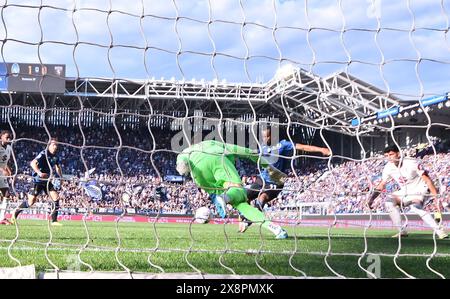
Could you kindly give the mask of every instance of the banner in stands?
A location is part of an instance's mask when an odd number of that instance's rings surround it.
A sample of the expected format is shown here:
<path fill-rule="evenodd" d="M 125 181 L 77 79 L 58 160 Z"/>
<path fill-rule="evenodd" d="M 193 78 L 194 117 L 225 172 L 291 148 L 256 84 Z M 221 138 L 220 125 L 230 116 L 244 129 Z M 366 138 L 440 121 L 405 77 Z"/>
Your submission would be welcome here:
<path fill-rule="evenodd" d="M 369 224 L 369 216 L 365 219 L 339 219 L 339 220 L 334 227 L 341 228 L 357 228 L 362 229 L 370 224 L 371 229 L 394 229 L 392 222 L 388 219 L 382 219 L 372 220 Z M 162 217 L 130 216 L 125 216 L 120 219 L 120 222 L 135 223 L 153 223 L 156 221 L 159 223 L 191 223 L 194 219 L 188 216 L 169 216 Z M 333 224 L 334 220 L 331 218 L 324 218 L 320 219 L 305 219 L 300 222 L 292 220 L 276 220 L 280 225 L 285 226 L 316 227 L 328 227 Z M 94 214 L 86 217 L 86 221 L 99 222 L 115 222 L 119 216 L 109 215 L 98 215 Z M 430 228 L 424 225 L 422 220 L 412 220 L 408 220 L 408 227 L 417 230 L 430 230 Z M 22 213 L 19 219 L 36 220 L 47 220 L 48 215 L 42 214 L 28 214 Z M 81 215 L 58 215 L 58 221 L 81 221 L 84 217 Z M 208 223 L 213 224 L 224 224 L 225 220 L 230 224 L 238 224 L 238 218 L 232 218 L 228 219 L 214 218 Z M 445 227 L 450 228 L 450 221 L 448 219 L 442 223 Z M 12 216 L 7 214 L 7 219 Z M 198 225 L 205 225 L 203 224 L 195 224 Z"/>

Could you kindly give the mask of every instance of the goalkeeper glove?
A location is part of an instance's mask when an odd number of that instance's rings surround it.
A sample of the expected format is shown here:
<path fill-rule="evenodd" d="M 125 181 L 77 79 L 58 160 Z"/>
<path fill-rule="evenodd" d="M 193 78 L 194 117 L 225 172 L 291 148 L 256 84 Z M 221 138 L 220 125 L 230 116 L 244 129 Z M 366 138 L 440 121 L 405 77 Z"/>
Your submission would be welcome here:
<path fill-rule="evenodd" d="M 216 194 L 210 194 L 210 197 L 216 208 L 217 213 L 218 213 L 221 218 L 226 218 L 227 216 L 226 209 L 226 205 L 225 201 L 222 196 L 220 196 Z"/>

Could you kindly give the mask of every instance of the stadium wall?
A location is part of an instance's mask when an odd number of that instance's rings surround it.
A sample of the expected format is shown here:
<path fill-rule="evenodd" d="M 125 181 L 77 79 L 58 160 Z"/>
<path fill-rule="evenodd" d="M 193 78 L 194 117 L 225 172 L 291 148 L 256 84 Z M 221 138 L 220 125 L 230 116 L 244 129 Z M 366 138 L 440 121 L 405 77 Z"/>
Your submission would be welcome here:
<path fill-rule="evenodd" d="M 346 228 L 363 229 L 370 226 L 373 229 L 394 229 L 388 214 L 372 214 L 372 220 L 369 214 L 344 214 L 333 216 L 303 215 L 301 220 L 293 219 L 283 219 L 274 217 L 272 220 L 279 223 L 284 226 L 313 227 L 328 227 L 334 223 L 334 227 L 339 228 Z M 194 221 L 193 217 L 174 215 L 166 215 L 158 217 L 154 216 L 147 217 L 145 216 L 132 216 L 126 215 L 122 217 L 111 215 L 90 215 L 85 217 L 86 222 L 114 222 L 118 220 L 123 223 L 181 223 L 188 224 Z M 427 225 L 426 227 L 420 217 L 414 214 L 406 214 L 408 220 L 407 227 L 416 230 L 431 230 Z M 19 219 L 34 220 L 47 220 L 47 214 L 22 214 Z M 58 221 L 83 221 L 83 215 L 58 215 Z M 230 224 L 238 224 L 238 218 L 220 219 L 222 218 L 215 218 L 210 220 L 210 224 L 223 224 L 227 221 Z M 450 212 L 443 214 L 443 226 L 450 228 Z"/>

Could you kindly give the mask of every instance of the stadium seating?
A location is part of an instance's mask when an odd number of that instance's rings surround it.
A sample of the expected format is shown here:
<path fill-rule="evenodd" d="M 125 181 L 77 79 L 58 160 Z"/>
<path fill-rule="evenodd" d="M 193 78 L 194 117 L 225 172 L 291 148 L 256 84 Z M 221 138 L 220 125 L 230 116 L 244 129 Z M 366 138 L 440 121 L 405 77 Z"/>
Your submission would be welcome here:
<path fill-rule="evenodd" d="M 176 174 L 175 165 L 176 153 L 157 150 L 170 147 L 170 132 L 162 130 L 151 130 L 158 143 L 158 148 L 151 155 L 152 146 L 149 138 L 142 138 L 146 132 L 120 135 L 123 147 L 119 148 L 120 138 L 113 128 L 98 130 L 94 128 L 83 129 L 85 140 L 83 150 L 83 135 L 76 129 L 67 127 L 55 128 L 49 127 L 50 132 L 62 142 L 59 150 L 64 174 L 81 177 L 85 170 L 83 158 L 88 168 L 97 168 L 92 177 L 102 183 L 103 199 L 98 201 L 83 196 L 82 191 L 77 182 L 64 182 L 61 194 L 64 199 L 61 213 L 77 213 L 79 209 L 97 212 L 121 213 L 123 208 L 132 208 L 138 213 L 145 214 L 158 212 L 159 206 L 154 199 L 158 180 L 158 171 L 161 176 Z M 384 162 L 381 155 L 362 161 L 349 161 L 333 165 L 330 172 L 325 162 L 316 163 L 301 169 L 296 169 L 296 176 L 291 173 L 283 191 L 276 200 L 272 201 L 265 209 L 272 211 L 295 207 L 298 203 L 319 202 L 331 202 L 330 208 L 325 211 L 310 207 L 310 213 L 359 213 L 368 212 L 365 202 L 370 186 L 369 182 L 375 184 L 379 181 Z M 42 128 L 30 127 L 19 127 L 13 147 L 17 164 L 17 174 L 14 185 L 14 201 L 19 202 L 30 188 L 31 184 L 29 163 L 44 146 L 47 139 L 46 133 Z M 200 190 L 193 183 L 189 183 L 183 188 L 167 184 L 167 201 L 162 203 L 161 214 L 191 214 L 200 206 L 207 206 L 214 211 L 206 193 Z M 421 160 L 423 165 L 437 185 L 445 189 L 444 193 L 450 194 L 450 154 L 447 147 L 438 146 L 440 151 L 435 157 L 429 148 L 416 152 L 414 156 Z M 256 178 L 257 170 L 252 164 L 245 161 L 238 161 L 237 166 L 238 170 L 248 185 Z M 123 207 L 121 197 L 127 187 L 134 184 L 144 184 L 144 189 Z M 384 205 L 379 204 L 375 212 L 384 212 Z M 388 192 L 398 187 L 393 184 L 387 186 Z M 122 177 L 126 178 L 123 184 L 118 184 Z M 42 141 L 42 143 L 33 142 L 27 138 Z M 92 148 L 91 145 L 110 148 Z M 385 199 L 382 195 L 379 202 Z"/>

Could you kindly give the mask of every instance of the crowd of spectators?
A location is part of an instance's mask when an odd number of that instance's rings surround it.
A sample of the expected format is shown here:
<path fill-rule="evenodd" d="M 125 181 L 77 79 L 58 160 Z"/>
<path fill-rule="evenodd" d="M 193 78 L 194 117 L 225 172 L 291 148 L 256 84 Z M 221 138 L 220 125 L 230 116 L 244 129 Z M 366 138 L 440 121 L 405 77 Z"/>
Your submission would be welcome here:
<path fill-rule="evenodd" d="M 203 205 L 215 210 L 208 198 L 208 194 L 189 181 L 184 183 L 168 182 L 165 177 L 177 174 L 175 169 L 176 153 L 170 150 L 170 132 L 159 129 L 136 131 L 116 131 L 116 128 L 85 128 L 81 131 L 70 127 L 50 127 L 43 128 L 31 127 L 15 128 L 13 173 L 16 173 L 13 184 L 13 201 L 18 202 L 24 199 L 32 184 L 30 162 L 41 150 L 45 149 L 49 134 L 61 141 L 58 153 L 64 174 L 70 179 L 64 180 L 60 192 L 63 201 L 61 213 L 121 213 L 125 210 L 130 213 L 149 214 L 159 213 L 166 214 L 190 214 Z M 369 192 L 380 180 L 383 167 L 386 162 L 381 154 L 362 161 L 347 161 L 330 164 L 325 160 L 295 169 L 295 173 L 291 172 L 283 190 L 278 197 L 265 207 L 269 211 L 297 209 L 303 205 L 307 206 L 305 213 L 360 213 L 367 212 L 366 200 Z M 442 193 L 450 197 L 450 154 L 447 147 L 439 146 L 437 155 L 428 148 L 407 153 L 420 161 Z M 85 171 L 92 168 L 96 168 L 89 178 L 101 186 L 103 195 L 102 199 L 94 199 L 85 194 L 78 178 L 83 178 Z M 245 184 L 250 184 L 257 178 L 258 170 L 252 163 L 238 160 L 236 166 Z M 376 212 L 384 212 L 383 202 L 388 193 L 399 187 L 392 183 L 387 186 L 386 193 L 379 198 Z M 125 202 L 122 195 L 127 192 L 132 196 Z M 165 196 L 161 198 L 157 188 L 163 188 Z M 325 203 L 322 205 L 315 205 L 311 203 Z"/>
<path fill-rule="evenodd" d="M 272 201 L 268 210 L 274 211 L 287 207 L 298 207 L 302 205 L 306 206 L 306 213 L 334 213 L 338 214 L 347 213 L 361 213 L 368 212 L 367 199 L 370 192 L 381 180 L 381 175 L 386 161 L 381 153 L 371 158 L 361 161 L 348 161 L 333 166 L 329 168 L 322 165 L 304 170 L 295 176 L 291 173 L 283 191 L 276 200 Z M 442 147 L 441 143 L 434 147 L 438 150 L 435 156 L 431 146 L 419 151 L 414 147 L 405 152 L 405 156 L 416 159 L 425 169 L 439 191 L 441 200 L 449 201 L 450 197 L 450 153 L 448 147 Z M 375 212 L 385 212 L 384 202 L 390 193 L 400 188 L 393 180 L 387 185 L 385 190 L 375 203 Z M 430 199 L 426 204 L 427 210 L 433 210 L 435 206 Z M 325 203 L 322 205 L 313 205 L 309 206 L 308 203 Z"/>

